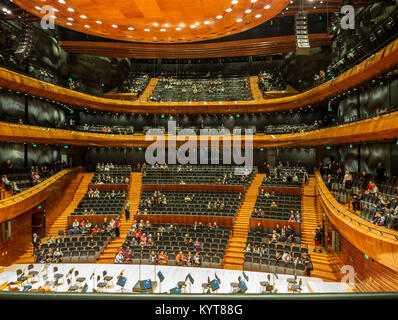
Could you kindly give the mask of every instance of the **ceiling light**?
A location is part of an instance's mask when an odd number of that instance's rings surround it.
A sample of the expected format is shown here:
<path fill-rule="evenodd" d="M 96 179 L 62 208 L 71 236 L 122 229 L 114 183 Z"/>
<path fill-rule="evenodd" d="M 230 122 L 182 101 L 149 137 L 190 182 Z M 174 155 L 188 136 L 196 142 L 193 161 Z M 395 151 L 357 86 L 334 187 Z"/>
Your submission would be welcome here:
<path fill-rule="evenodd" d="M 237 23 L 242 22 L 242 19 L 241 18 L 237 19 L 236 22 L 239 22 Z"/>
<path fill-rule="evenodd" d="M 246 14 L 251 13 L 252 10 L 250 9 L 249 9 L 245 10 L 245 12 Z"/>
<path fill-rule="evenodd" d="M 51 15 L 50 18 L 55 19 L 56 19 L 56 16 L 55 15 Z"/>
<path fill-rule="evenodd" d="M 154 21 L 153 26 L 158 27 L 159 25 L 156 21 L 155 23 Z"/>
<path fill-rule="evenodd" d="M 70 21 L 74 21 L 74 19 L 70 17 L 66 18 Z"/>
<path fill-rule="evenodd" d="M 177 27 L 176 30 L 179 31 L 182 29 L 179 27 Z"/>
<path fill-rule="evenodd" d="M 191 25 L 190 28 L 196 28 L 196 25 Z"/>
<path fill-rule="evenodd" d="M 98 24 L 102 24 L 102 22 L 98 20 L 95 22 Z"/>
<path fill-rule="evenodd" d="M 67 3 L 63 0 L 58 0 L 59 3 L 63 4 Z"/>
<path fill-rule="evenodd" d="M 167 23 L 163 26 L 167 28 L 168 26 L 169 28 L 169 23 L 168 25 Z"/>
<path fill-rule="evenodd" d="M 219 19 L 222 19 L 222 15 L 219 15 L 215 18 Z"/>
<path fill-rule="evenodd" d="M 147 28 L 143 30 L 146 32 L 149 32 L 151 30 Z"/>
<path fill-rule="evenodd" d="M 195 25 L 198 26 L 201 24 L 198 22 L 196 22 Z"/>
<path fill-rule="evenodd" d="M 83 15 L 79 16 L 84 19 L 87 19 L 87 16 Z"/>
<path fill-rule="evenodd" d="M 268 5 L 267 5 L 263 8 L 266 9 L 268 9 L 272 6 Z"/>
<path fill-rule="evenodd" d="M 41 11 L 41 8 L 37 6 L 35 6 L 35 9 Z M 4 9 L 3 7 L 3 11 L 6 11 L 5 7 Z"/>
<path fill-rule="evenodd" d="M 232 10 L 232 8 L 228 8 L 227 10 L 226 8 L 226 12 L 231 12 Z"/>
<path fill-rule="evenodd" d="M 261 16 L 261 14 L 258 14 L 254 17 L 256 18 L 260 18 Z"/>
<path fill-rule="evenodd" d="M 117 28 L 119 27 L 115 24 L 113 24 L 112 26 L 113 28 Z"/>
<path fill-rule="evenodd" d="M 206 25 L 210 24 L 210 22 L 208 21 L 204 21 L 205 26 Z"/>
<path fill-rule="evenodd" d="M 129 27 L 128 30 L 133 31 L 134 29 L 134 27 Z"/>
<path fill-rule="evenodd" d="M 238 4 L 238 0 L 234 0 L 230 3 L 234 4 Z"/>
<path fill-rule="evenodd" d="M 90 28 L 90 26 L 88 25 L 84 25 L 85 28 Z"/>
<path fill-rule="evenodd" d="M 72 26 L 72 23 L 68 22 L 65 24 Z"/>
<path fill-rule="evenodd" d="M 253 3 L 257 2 L 257 0 L 251 0 L 251 3 Z"/>
<path fill-rule="evenodd" d="M 180 27 L 183 27 L 181 28 L 185 27 L 185 24 L 184 23 L 180 23 Z"/>
<path fill-rule="evenodd" d="M 70 12 L 74 12 L 75 10 L 72 8 L 71 8 L 66 9 Z"/>
<path fill-rule="evenodd" d="M 161 32 L 165 32 L 166 30 L 167 29 L 162 29 L 164 28 L 160 29 Z"/>

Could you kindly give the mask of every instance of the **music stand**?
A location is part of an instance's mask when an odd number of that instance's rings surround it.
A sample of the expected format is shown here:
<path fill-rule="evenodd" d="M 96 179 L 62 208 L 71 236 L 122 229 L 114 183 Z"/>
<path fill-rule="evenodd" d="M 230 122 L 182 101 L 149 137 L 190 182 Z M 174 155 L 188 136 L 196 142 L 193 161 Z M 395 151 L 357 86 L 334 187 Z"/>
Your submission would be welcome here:
<path fill-rule="evenodd" d="M 210 284 L 210 288 L 213 292 L 217 293 L 217 291 L 220 287 L 220 284 L 218 280 L 216 279 L 215 279 L 211 281 Z"/>
<path fill-rule="evenodd" d="M 181 294 L 181 289 L 179 287 L 175 287 L 171 289 L 168 291 L 172 294 Z"/>
<path fill-rule="evenodd" d="M 121 276 L 120 274 L 117 281 L 117 285 L 120 286 L 120 290 L 117 291 L 119 292 L 119 291 L 123 293 L 127 291 L 124 287 L 127 281 L 127 278 L 125 277 L 121 274 Z"/>
<path fill-rule="evenodd" d="M 159 279 L 159 289 L 160 287 L 159 293 L 161 293 L 161 284 L 164 280 L 165 278 L 161 271 L 158 271 L 157 275 Z"/>
<path fill-rule="evenodd" d="M 191 274 L 189 273 L 186 278 L 185 280 L 186 282 L 188 278 L 189 280 L 190 293 L 189 291 L 190 295 L 191 293 L 191 287 L 193 283 L 194 285 L 194 280 Z"/>
<path fill-rule="evenodd" d="M 239 283 L 238 288 L 239 286 L 240 292 L 238 293 L 245 293 L 247 290 L 248 289 L 246 284 L 242 279 Z"/>

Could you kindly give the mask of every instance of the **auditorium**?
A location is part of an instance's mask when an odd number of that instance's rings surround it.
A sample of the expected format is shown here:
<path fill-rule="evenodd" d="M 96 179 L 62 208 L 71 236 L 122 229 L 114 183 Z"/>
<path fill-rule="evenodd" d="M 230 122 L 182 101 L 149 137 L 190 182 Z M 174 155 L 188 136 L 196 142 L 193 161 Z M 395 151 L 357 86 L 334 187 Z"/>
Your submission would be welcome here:
<path fill-rule="evenodd" d="M 294 299 L 354 299 L 358 297 L 398 297 L 398 0 L 139 0 L 0 0 L 0 300 L 77 299 L 143 300 L 226 299 L 244 300 Z M 245 314 L 238 306 L 208 305 L 195 309 L 179 305 L 157 304 L 152 314 L 189 317 L 193 314 Z"/>

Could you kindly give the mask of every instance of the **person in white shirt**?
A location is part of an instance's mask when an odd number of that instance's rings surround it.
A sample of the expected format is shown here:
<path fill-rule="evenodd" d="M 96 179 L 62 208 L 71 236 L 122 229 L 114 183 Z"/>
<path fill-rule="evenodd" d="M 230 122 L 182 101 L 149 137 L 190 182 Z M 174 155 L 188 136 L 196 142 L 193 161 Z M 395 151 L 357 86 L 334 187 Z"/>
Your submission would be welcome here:
<path fill-rule="evenodd" d="M 286 263 L 291 261 L 292 258 L 290 252 L 285 252 L 283 256 L 282 255 L 282 260 Z"/>
<path fill-rule="evenodd" d="M 117 264 L 121 264 L 123 261 L 124 256 L 123 255 L 122 251 L 119 251 L 115 258 L 114 263 Z"/>

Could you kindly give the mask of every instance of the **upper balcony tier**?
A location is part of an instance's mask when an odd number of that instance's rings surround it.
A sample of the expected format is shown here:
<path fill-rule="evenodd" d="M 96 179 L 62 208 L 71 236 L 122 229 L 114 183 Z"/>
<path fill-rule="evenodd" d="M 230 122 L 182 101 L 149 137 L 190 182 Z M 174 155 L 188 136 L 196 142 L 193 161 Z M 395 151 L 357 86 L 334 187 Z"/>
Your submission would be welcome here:
<path fill-rule="evenodd" d="M 163 102 L 125 101 L 101 98 L 78 92 L 31 78 L 0 67 L 0 86 L 68 104 L 99 111 L 125 113 L 164 114 L 193 114 L 250 113 L 256 113 L 280 111 L 302 108 L 334 96 L 341 92 L 354 87 L 388 70 L 398 64 L 398 40 L 396 40 L 371 57 L 336 78 L 305 92 L 285 97 L 244 101 L 202 102 Z"/>

